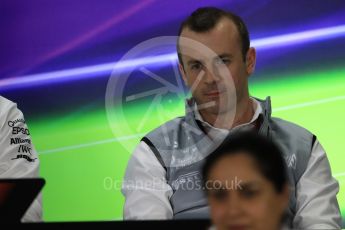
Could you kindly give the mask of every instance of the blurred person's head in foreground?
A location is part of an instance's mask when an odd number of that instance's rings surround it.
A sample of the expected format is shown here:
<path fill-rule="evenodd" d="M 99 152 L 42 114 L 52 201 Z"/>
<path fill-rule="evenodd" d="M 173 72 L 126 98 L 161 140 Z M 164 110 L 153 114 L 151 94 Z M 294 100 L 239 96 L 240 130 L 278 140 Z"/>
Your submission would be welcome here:
<path fill-rule="evenodd" d="M 217 229 L 263 229 L 267 230 L 280 228 L 283 222 L 285 211 L 288 205 L 289 197 L 288 181 L 285 163 L 281 151 L 274 143 L 267 139 L 254 133 L 242 132 L 231 136 L 218 147 L 213 153 L 209 155 L 203 169 L 203 179 L 210 207 L 211 217 L 214 224 Z"/>

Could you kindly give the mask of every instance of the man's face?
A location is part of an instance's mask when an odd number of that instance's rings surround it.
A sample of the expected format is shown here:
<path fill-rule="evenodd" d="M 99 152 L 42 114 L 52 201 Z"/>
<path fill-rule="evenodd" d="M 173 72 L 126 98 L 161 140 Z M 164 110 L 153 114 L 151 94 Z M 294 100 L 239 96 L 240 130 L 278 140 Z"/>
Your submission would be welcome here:
<path fill-rule="evenodd" d="M 182 55 L 183 67 L 180 63 L 180 70 L 187 86 L 191 89 L 193 97 L 199 106 L 210 104 L 209 102 L 213 102 L 214 106 L 206 106 L 206 111 L 217 114 L 231 110 L 245 97 L 248 96 L 248 76 L 253 72 L 255 63 L 255 50 L 251 48 L 248 53 L 250 56 L 245 63 L 241 49 L 242 47 L 238 31 L 234 23 L 227 18 L 223 18 L 218 22 L 214 28 L 209 31 L 200 33 L 192 31 L 187 27 L 182 31 L 181 36 L 194 40 L 204 45 L 213 51 L 214 55 L 210 56 L 210 54 L 201 50 L 190 49 L 184 46 L 180 46 L 180 51 Z M 236 92 L 230 92 L 235 88 Z"/>
<path fill-rule="evenodd" d="M 217 162 L 210 171 L 207 184 L 209 205 L 210 205 L 211 218 L 217 229 L 254 229 L 271 230 L 278 229 L 284 212 L 287 206 L 289 198 L 287 184 L 283 191 L 279 194 L 275 189 L 273 183 L 261 175 L 254 161 L 248 154 L 242 153 L 223 157 Z"/>

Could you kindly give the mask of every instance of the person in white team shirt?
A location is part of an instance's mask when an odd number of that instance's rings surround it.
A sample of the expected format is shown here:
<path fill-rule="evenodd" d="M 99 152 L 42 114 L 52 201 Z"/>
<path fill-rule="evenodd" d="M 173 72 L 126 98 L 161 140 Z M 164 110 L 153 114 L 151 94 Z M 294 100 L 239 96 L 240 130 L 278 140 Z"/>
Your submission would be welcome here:
<path fill-rule="evenodd" d="M 23 115 L 21 111 L 17 108 L 17 104 L 1 96 L 0 97 L 0 179 L 25 178 L 35 178 L 39 177 L 39 161 L 38 156 L 31 139 L 29 130 Z M 42 210 L 41 193 L 31 205 L 22 219 L 23 222 L 37 222 L 42 221 Z"/>

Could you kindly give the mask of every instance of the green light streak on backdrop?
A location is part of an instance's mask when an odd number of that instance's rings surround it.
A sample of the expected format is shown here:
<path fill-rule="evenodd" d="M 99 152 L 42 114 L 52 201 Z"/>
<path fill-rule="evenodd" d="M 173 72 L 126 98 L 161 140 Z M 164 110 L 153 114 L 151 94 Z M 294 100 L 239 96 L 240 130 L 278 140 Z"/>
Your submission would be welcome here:
<path fill-rule="evenodd" d="M 48 221 L 114 220 L 122 218 L 122 208 L 124 200 L 119 189 L 130 153 L 140 140 L 139 136 L 126 140 L 116 141 L 108 123 L 104 107 L 96 110 L 77 110 L 72 114 L 67 114 L 63 117 L 51 117 L 35 121 L 29 123 L 33 139 L 41 158 L 41 174 L 47 181 L 43 196 L 44 219 Z M 269 94 L 272 98 L 273 108 L 276 109 L 298 104 L 302 107 L 273 112 L 275 116 L 300 124 L 316 134 L 327 151 L 332 168 L 333 174 L 337 175 L 341 188 L 345 187 L 345 175 L 341 176 L 345 171 L 343 164 L 345 160 L 342 150 L 343 135 L 341 131 L 345 130 L 345 124 L 342 120 L 345 114 L 345 98 L 338 98 L 345 95 L 345 69 L 336 69 L 331 71 L 323 72 L 296 74 L 292 76 L 282 76 L 268 80 L 256 81 L 251 84 L 251 94 L 263 99 Z M 139 133 L 144 133 L 156 127 L 164 121 L 183 114 L 184 108 L 183 102 L 177 98 L 164 101 L 164 113 L 161 122 L 158 118 L 158 111 L 154 111 Z M 148 102 L 144 101 L 125 109 L 126 119 L 133 131 L 125 132 L 122 119 L 117 121 L 118 129 L 122 131 L 124 135 L 133 135 L 144 114 L 145 110 L 149 106 Z M 345 192 L 341 189 L 338 198 L 344 214 L 345 212 Z M 109 189 L 110 185 L 116 184 L 118 188 Z M 324 99 L 332 99 L 326 103 L 322 103 Z M 303 103 L 315 102 L 311 105 L 303 105 Z M 131 151 L 125 150 L 124 145 Z"/>

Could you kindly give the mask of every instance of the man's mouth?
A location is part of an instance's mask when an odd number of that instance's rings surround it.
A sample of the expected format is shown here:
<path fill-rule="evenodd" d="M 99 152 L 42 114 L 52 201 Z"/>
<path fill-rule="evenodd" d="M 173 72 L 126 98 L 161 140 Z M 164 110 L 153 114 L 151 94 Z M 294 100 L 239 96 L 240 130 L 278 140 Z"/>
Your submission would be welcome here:
<path fill-rule="evenodd" d="M 220 97 L 218 96 L 222 93 L 220 91 L 216 90 L 217 91 L 212 91 L 205 93 L 205 96 L 210 97 Z"/>

